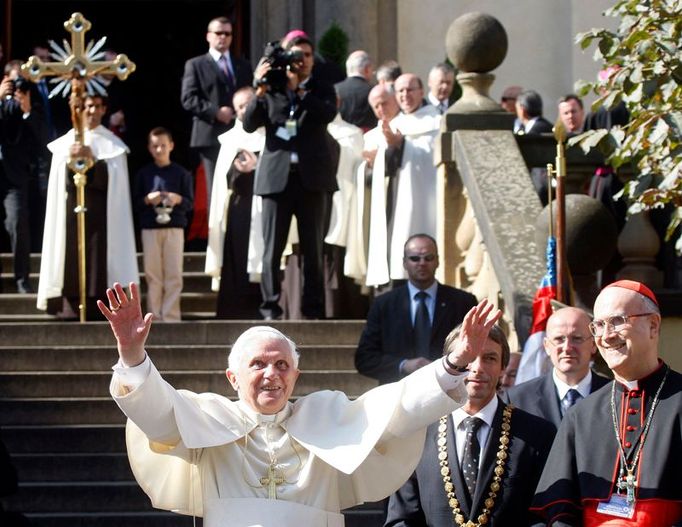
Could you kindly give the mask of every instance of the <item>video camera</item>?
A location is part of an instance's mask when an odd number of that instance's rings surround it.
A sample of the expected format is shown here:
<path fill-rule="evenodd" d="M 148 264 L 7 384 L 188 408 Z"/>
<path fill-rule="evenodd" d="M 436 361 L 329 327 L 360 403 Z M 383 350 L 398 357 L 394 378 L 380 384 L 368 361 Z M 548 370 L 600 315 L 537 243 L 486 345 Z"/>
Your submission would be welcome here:
<path fill-rule="evenodd" d="M 263 57 L 271 66 L 271 70 L 260 80 L 259 84 L 266 84 L 272 87 L 284 87 L 287 81 L 286 70 L 295 63 L 303 61 L 303 55 L 301 51 L 297 50 L 285 50 L 281 45 L 279 40 L 266 43 L 263 55 Z"/>

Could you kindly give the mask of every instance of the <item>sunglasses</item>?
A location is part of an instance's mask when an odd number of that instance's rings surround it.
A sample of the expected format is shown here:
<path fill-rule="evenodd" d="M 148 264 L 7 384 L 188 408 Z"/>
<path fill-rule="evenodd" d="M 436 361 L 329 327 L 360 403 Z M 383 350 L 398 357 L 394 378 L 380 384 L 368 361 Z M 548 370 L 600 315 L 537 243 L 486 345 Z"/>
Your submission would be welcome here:
<path fill-rule="evenodd" d="M 232 32 L 226 31 L 212 31 L 213 34 L 220 36 L 232 36 Z"/>
<path fill-rule="evenodd" d="M 430 254 L 422 255 L 405 255 L 405 258 L 410 261 L 416 263 L 421 262 L 419 261 L 423 260 L 427 262 L 431 262 L 434 261 L 437 256 L 437 255 L 429 253 Z"/>

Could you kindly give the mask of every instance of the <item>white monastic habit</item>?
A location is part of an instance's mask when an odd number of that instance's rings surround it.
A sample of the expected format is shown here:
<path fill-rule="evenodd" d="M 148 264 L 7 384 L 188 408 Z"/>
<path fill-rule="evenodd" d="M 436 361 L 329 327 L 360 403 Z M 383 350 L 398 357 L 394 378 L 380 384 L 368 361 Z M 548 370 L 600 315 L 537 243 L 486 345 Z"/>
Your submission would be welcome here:
<path fill-rule="evenodd" d="M 347 247 L 349 238 L 348 224 L 351 207 L 351 202 L 355 193 L 356 185 L 356 170 L 362 160 L 363 144 L 363 134 L 360 128 L 342 120 L 339 113 L 335 118 L 328 126 L 327 130 L 340 146 L 340 152 L 336 178 L 339 188 L 332 197 L 330 224 L 325 240 L 326 243 L 343 247 Z"/>
<path fill-rule="evenodd" d="M 253 153 L 262 152 L 265 141 L 265 133 L 262 127 L 252 133 L 244 132 L 242 120 L 236 119 L 233 128 L 217 137 L 221 145 L 213 179 L 208 230 L 208 241 L 205 265 L 205 273 L 212 276 L 212 291 L 218 291 L 222 265 L 224 244 L 228 218 L 230 197 L 232 192 L 228 187 L 227 176 L 235 158 L 240 150 L 247 150 Z M 257 227 L 252 225 L 251 229 L 252 233 L 255 228 L 260 228 L 260 223 Z M 256 195 L 252 198 L 256 202 Z"/>
<path fill-rule="evenodd" d="M 97 161 L 104 160 L 107 165 L 108 174 L 106 219 L 107 223 L 107 283 L 119 282 L 125 284 L 139 281 L 127 162 L 128 148 L 119 138 L 101 124 L 92 130 L 84 130 L 84 144 L 90 147 Z M 66 188 L 67 166 L 70 148 L 75 142 L 74 130 L 46 145 L 52 154 L 47 195 L 46 213 L 37 300 L 37 307 L 42 310 L 47 309 L 47 299 L 62 296 L 66 247 L 66 215 L 74 212 L 66 210 Z"/>
<path fill-rule="evenodd" d="M 448 375 L 439 360 L 396 383 L 379 386 L 352 402 L 341 392 L 323 391 L 314 393 L 287 404 L 280 413 L 270 416 L 257 414 L 241 402 L 233 402 L 220 395 L 177 391 L 163 380 L 148 357 L 141 365 L 131 368 L 116 365 L 110 388 L 112 396 L 129 418 L 127 429 L 128 455 L 135 478 L 151 499 L 154 507 L 204 517 L 204 527 L 285 526 L 342 527 L 344 523 L 340 510 L 368 501 L 376 501 L 395 491 L 412 473 L 421 455 L 427 425 L 466 402 L 465 375 Z"/>
<path fill-rule="evenodd" d="M 386 191 L 384 150 L 379 149 L 374 163 L 372 187 L 369 254 L 367 276 L 367 285 L 374 286 L 388 283 L 390 279 L 403 279 L 407 277 L 403 265 L 403 248 L 405 241 L 414 233 L 425 233 L 436 237 L 437 218 L 436 203 L 437 173 L 434 161 L 434 142 L 439 132 L 441 116 L 437 108 L 426 104 L 412 114 L 401 113 L 390 122 L 390 126 L 394 133 L 397 129 L 404 137 L 404 144 L 402 162 L 394 184 L 398 188 L 395 196 L 393 226 L 389 241 L 386 217 Z"/>

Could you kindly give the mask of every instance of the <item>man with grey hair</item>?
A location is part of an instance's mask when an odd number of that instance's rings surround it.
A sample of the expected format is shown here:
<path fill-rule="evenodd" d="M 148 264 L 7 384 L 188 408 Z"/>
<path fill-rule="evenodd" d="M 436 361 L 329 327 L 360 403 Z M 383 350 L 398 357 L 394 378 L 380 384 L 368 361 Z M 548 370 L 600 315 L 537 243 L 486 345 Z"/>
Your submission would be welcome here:
<path fill-rule="evenodd" d="M 377 68 L 376 75 L 376 79 L 378 84 L 386 86 L 389 90 L 393 91 L 393 86 L 398 77 L 403 73 L 401 68 L 398 62 L 394 60 L 388 60 L 383 63 Z"/>
<path fill-rule="evenodd" d="M 429 92 L 427 95 L 427 101 L 432 105 L 438 109 L 441 114 L 445 113 L 450 103 L 449 101 L 455 85 L 455 70 L 449 63 L 439 63 L 431 68 L 428 77 L 428 83 Z"/>
<path fill-rule="evenodd" d="M 368 95 L 372 87 L 370 83 L 373 73 L 373 65 L 367 52 L 360 50 L 356 50 L 349 55 L 346 61 L 347 78 L 334 86 L 340 101 L 339 112 L 343 120 L 361 128 L 364 132 L 376 126 L 377 120 L 368 102 Z"/>
<path fill-rule="evenodd" d="M 541 96 L 535 90 L 525 90 L 519 94 L 516 103 L 516 113 L 523 126 L 517 133 L 523 135 L 536 135 L 552 132 L 552 124 L 542 116 L 543 108 L 543 102 Z"/>
<path fill-rule="evenodd" d="M 374 388 L 353 402 L 340 392 L 320 391 L 289 402 L 300 372 L 294 343 L 276 329 L 262 326 L 249 329 L 236 340 L 225 375 L 239 396 L 236 402 L 216 394 L 178 391 L 164 381 L 145 351 L 145 342 L 151 328 L 153 314 L 142 315 L 138 286 L 131 282 L 129 296 L 118 282 L 107 290 L 108 306 L 99 300 L 99 309 L 108 320 L 116 338 L 119 356 L 110 387 L 113 398 L 129 418 L 127 429 L 128 454 L 135 475 L 155 507 L 202 517 L 204 527 L 304 525 L 308 527 L 344 526 L 340 510 L 367 501 L 378 501 L 393 492 L 407 479 L 419 460 L 427 425 L 466 403 L 465 374 L 469 363 L 477 359 L 491 329 L 502 313 L 485 300 L 470 310 L 464 320 L 461 333 L 448 354 L 398 382 Z"/>

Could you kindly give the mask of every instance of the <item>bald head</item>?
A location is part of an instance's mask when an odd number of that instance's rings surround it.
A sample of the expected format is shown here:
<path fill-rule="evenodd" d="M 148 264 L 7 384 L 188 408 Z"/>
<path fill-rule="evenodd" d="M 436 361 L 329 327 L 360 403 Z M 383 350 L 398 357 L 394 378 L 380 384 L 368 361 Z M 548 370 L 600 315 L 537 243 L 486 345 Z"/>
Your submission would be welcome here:
<path fill-rule="evenodd" d="M 581 309 L 573 307 L 566 307 L 557 311 L 548 319 L 546 329 L 546 336 L 544 340 L 545 349 L 551 359 L 557 377 L 570 386 L 575 386 L 586 376 L 589 370 L 591 361 L 596 351 L 594 340 L 589 330 L 590 318 L 588 314 Z"/>
<path fill-rule="evenodd" d="M 399 113 L 400 109 L 395 96 L 386 85 L 379 84 L 371 89 L 368 97 L 368 101 L 378 120 L 390 121 L 392 119 Z"/>
<path fill-rule="evenodd" d="M 413 113 L 422 106 L 424 95 L 423 84 L 417 75 L 410 73 L 404 73 L 395 82 L 394 88 L 401 111 L 407 114 Z"/>

